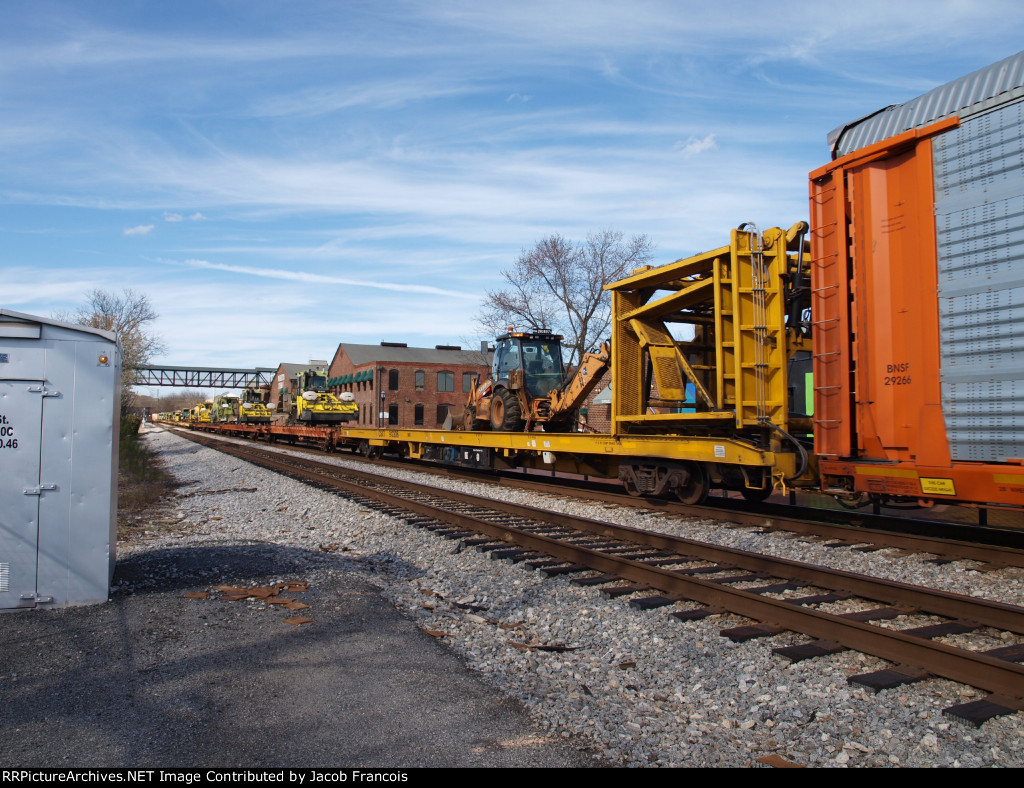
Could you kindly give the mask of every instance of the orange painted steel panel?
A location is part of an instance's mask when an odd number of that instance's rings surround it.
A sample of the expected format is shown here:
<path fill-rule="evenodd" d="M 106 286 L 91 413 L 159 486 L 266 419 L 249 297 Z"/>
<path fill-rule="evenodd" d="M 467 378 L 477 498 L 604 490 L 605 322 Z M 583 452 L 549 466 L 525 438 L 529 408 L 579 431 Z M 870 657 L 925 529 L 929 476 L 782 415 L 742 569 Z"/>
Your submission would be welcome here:
<path fill-rule="evenodd" d="M 956 117 L 919 129 L 915 129 L 851 153 L 810 173 L 810 192 L 814 338 L 815 422 L 815 450 L 824 460 L 857 458 L 878 461 L 912 461 L 940 467 L 951 465 L 941 406 L 934 194 L 930 137 L 959 125 Z"/>
<path fill-rule="evenodd" d="M 842 462 L 822 461 L 820 468 L 827 485 L 828 477 L 842 477 L 854 480 L 854 490 L 881 495 L 891 495 L 930 500 L 936 503 L 979 502 L 984 505 L 1021 507 L 1024 496 L 1024 468 L 1018 466 L 965 463 L 936 467 L 918 463 L 884 464 L 870 464 L 851 461 Z"/>
<path fill-rule="evenodd" d="M 850 273 L 849 267 L 844 180 L 842 173 L 837 176 L 830 173 L 810 182 L 810 213 L 812 229 L 810 233 L 812 294 L 811 307 L 813 326 L 814 434 L 816 452 L 823 457 L 839 458 L 851 456 L 853 424 L 850 342 L 849 286 Z"/>
<path fill-rule="evenodd" d="M 960 125 L 956 117 L 912 130 L 843 156 L 810 174 L 812 297 L 815 396 L 814 432 L 824 488 L 944 502 L 962 501 L 1021 507 L 1024 503 L 1024 468 L 1019 466 L 951 461 L 942 405 L 938 275 L 931 137 Z"/>
<path fill-rule="evenodd" d="M 861 329 L 854 336 L 856 418 L 859 456 L 866 459 L 918 462 L 927 465 L 949 465 L 949 450 L 945 439 L 938 443 L 932 433 L 927 444 L 920 443 L 923 425 L 944 435 L 939 374 L 939 322 L 931 140 L 921 140 L 912 150 L 852 167 L 846 174 L 851 215 L 855 325 Z M 937 456 L 924 456 L 925 445 Z"/>

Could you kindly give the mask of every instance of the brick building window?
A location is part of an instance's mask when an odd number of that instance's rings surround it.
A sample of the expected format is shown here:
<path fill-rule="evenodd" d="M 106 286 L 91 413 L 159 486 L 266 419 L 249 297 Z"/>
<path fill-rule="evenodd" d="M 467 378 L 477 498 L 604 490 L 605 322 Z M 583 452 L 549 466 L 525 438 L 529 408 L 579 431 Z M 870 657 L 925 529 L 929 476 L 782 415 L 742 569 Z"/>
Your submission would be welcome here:
<path fill-rule="evenodd" d="M 390 404 L 388 412 L 388 419 L 389 425 L 394 426 L 398 424 L 399 414 L 399 406 L 396 404 Z"/>
<path fill-rule="evenodd" d="M 449 406 L 445 404 L 438 404 L 436 411 L 436 425 L 442 425 L 447 417 L 448 411 Z"/>
<path fill-rule="evenodd" d="M 454 392 L 454 381 L 455 377 L 454 372 L 448 371 L 438 372 L 438 384 L 437 388 L 438 392 Z"/>
<path fill-rule="evenodd" d="M 423 426 L 424 422 L 424 406 L 421 404 L 416 404 L 414 410 L 414 425 L 419 426 Z"/>
<path fill-rule="evenodd" d="M 417 370 L 415 373 L 415 391 L 423 391 L 425 387 L 425 372 L 422 370 Z"/>
<path fill-rule="evenodd" d="M 462 389 L 463 393 L 467 393 L 471 391 L 471 389 L 473 378 L 479 373 L 468 372 L 464 372 L 462 378 Z"/>
<path fill-rule="evenodd" d="M 388 382 L 389 380 L 388 386 L 389 390 L 393 391 L 397 391 L 399 387 L 399 370 L 395 369 L 389 371 Z"/>

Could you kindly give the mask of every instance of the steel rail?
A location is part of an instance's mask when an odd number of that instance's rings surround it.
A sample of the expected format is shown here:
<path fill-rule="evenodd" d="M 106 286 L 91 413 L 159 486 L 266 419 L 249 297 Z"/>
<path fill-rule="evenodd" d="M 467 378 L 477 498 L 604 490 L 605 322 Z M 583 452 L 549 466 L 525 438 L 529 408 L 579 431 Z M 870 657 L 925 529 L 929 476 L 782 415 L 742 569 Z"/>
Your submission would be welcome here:
<path fill-rule="evenodd" d="M 793 580 L 839 592 L 846 592 L 881 602 L 1024 634 L 1024 608 L 992 600 L 987 600 L 844 571 L 689 539 L 552 511 L 523 504 L 517 504 L 374 474 L 302 458 L 294 458 L 314 472 L 334 478 L 327 469 L 353 475 L 367 482 L 380 482 L 421 494 L 431 494 L 485 510 L 492 510 L 667 551 L 688 559 L 727 564 L 752 572 L 763 572 L 782 579 Z"/>
<path fill-rule="evenodd" d="M 367 486 L 365 472 L 290 456 L 285 459 L 265 457 L 262 461 L 292 475 L 300 472 L 322 485 L 341 489 L 353 495 L 372 497 L 390 506 L 451 524 L 508 543 L 662 591 L 680 600 L 690 600 L 747 617 L 902 664 L 912 665 L 935 675 L 979 687 L 995 694 L 1024 701 L 1024 666 L 919 637 L 808 608 L 626 558 L 616 556 L 468 514 L 452 511 Z M 783 567 L 809 573 L 806 581 L 827 589 L 830 575 L 846 583 L 863 585 L 862 597 L 879 599 L 879 587 L 910 595 L 896 601 L 931 611 L 949 610 L 940 614 L 1019 632 L 1024 631 L 1024 608 L 887 581 L 873 579 L 713 546 L 711 552 L 721 557 L 701 559 L 723 561 L 738 566 L 738 560 L 753 560 L 753 566 L 785 579 Z M 493 508 L 500 502 L 376 475 L 376 479 L 392 485 Z M 626 533 L 653 539 L 644 546 L 675 545 L 678 538 L 587 520 L 582 521 L 601 534 Z M 506 505 L 496 507 L 508 512 L 507 506 L 560 525 L 580 519 L 530 507 Z M 228 453 L 251 460 L 255 454 L 273 455 L 234 444 Z M 337 478 L 337 473 L 355 473 L 357 482 Z M 680 539 L 687 552 L 702 544 Z"/>
<path fill-rule="evenodd" d="M 841 524 L 813 518 L 849 517 L 863 522 L 875 517 L 858 512 L 848 515 L 840 510 L 817 509 L 798 507 L 801 515 L 755 512 L 730 506 L 690 505 L 665 499 L 637 497 L 611 490 L 601 490 L 568 484 L 563 480 L 557 484 L 525 476 L 521 479 L 512 474 L 496 474 L 486 482 L 563 496 L 574 492 L 585 493 L 587 499 L 645 509 L 674 516 L 726 521 L 747 525 L 835 539 L 852 545 L 871 543 L 920 553 L 926 552 L 957 560 L 971 560 L 997 565 L 1024 567 L 1024 550 L 1008 546 L 978 544 L 929 535 L 894 532 L 886 529 L 855 524 Z M 474 473 L 465 469 L 446 469 L 451 476 L 473 480 Z M 980 535 L 993 532 L 991 528 L 979 530 L 979 526 L 961 526 L 953 524 L 962 530 L 972 529 Z M 895 526 L 906 527 L 908 521 L 900 518 L 888 518 Z M 929 522 L 916 520 L 911 522 L 915 528 L 928 528 Z M 1024 534 L 1013 532 L 1006 533 L 1004 528 L 1000 533 L 1021 540 Z M 950 525 L 936 521 L 935 527 Z"/>
<path fill-rule="evenodd" d="M 721 521 L 837 540 L 849 546 L 868 544 L 936 555 L 944 559 L 978 561 L 995 568 L 1006 566 L 1024 567 L 1024 550 L 1004 544 L 983 544 L 963 540 L 970 538 L 999 540 L 1019 544 L 1024 538 L 1024 533 L 1012 529 L 974 526 L 938 521 L 932 522 L 838 510 L 796 507 L 800 515 L 776 511 L 788 505 L 773 504 L 774 511 L 768 513 L 735 508 L 736 500 L 720 507 L 709 504 L 689 505 L 663 498 L 634 497 L 621 492 L 590 486 L 580 480 L 560 478 L 557 483 L 543 480 L 537 475 L 483 471 L 424 463 L 378 459 L 371 463 L 404 470 L 413 467 L 423 473 L 440 472 L 451 477 L 565 496 L 575 491 L 589 501 L 600 501 L 677 516 Z M 952 530 L 963 538 L 937 536 L 919 531 L 929 529 Z M 894 530 L 860 523 L 890 523 Z M 851 524 L 828 522 L 837 518 L 850 518 Z M 354 462 L 372 462 L 352 456 Z M 907 528 L 918 532 L 908 534 Z"/>

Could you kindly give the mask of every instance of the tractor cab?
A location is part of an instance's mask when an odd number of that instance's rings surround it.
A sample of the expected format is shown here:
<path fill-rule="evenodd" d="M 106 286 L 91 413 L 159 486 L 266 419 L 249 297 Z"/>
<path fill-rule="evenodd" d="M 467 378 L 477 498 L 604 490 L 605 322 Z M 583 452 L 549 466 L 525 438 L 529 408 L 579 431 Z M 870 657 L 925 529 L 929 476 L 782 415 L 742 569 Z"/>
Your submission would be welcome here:
<path fill-rule="evenodd" d="M 313 370 L 307 370 L 300 373 L 298 385 L 300 393 L 307 392 L 323 393 L 327 392 L 327 378 L 326 374 Z"/>
<path fill-rule="evenodd" d="M 249 387 L 245 389 L 241 398 L 242 402 L 255 405 L 256 404 L 265 404 L 265 399 L 263 394 L 259 389 Z"/>
<path fill-rule="evenodd" d="M 510 332 L 497 338 L 492 370 L 492 379 L 496 385 L 511 389 L 525 388 L 531 398 L 545 397 L 553 390 L 560 389 L 566 379 L 561 353 L 561 336 L 542 331 L 538 332 Z"/>
<path fill-rule="evenodd" d="M 253 388 L 246 388 L 241 397 L 241 403 L 238 410 L 238 423 L 246 424 L 251 423 L 262 424 L 271 422 L 272 415 L 264 400 L 263 391 Z"/>

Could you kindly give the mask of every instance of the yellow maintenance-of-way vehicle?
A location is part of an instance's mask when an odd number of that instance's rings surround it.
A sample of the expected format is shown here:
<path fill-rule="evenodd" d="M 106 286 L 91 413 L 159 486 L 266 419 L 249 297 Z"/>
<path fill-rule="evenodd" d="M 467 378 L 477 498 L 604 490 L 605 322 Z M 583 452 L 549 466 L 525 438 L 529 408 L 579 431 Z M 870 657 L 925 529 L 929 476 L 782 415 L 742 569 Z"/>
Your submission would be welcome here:
<path fill-rule="evenodd" d="M 510 329 L 508 333 L 497 337 L 491 377 L 484 381 L 474 380 L 461 421 L 466 430 L 528 431 L 537 425 L 543 425 L 546 431 L 565 432 L 574 431 L 577 410 L 599 380 L 611 357 L 607 343 L 603 343 L 597 351 L 586 353 L 572 377 L 567 376 L 562 360 L 561 341 L 563 337 L 546 331 L 518 332 Z"/>
<path fill-rule="evenodd" d="M 358 419 L 358 406 L 354 401 L 354 395 L 350 392 L 343 392 L 340 398 L 328 391 L 326 371 L 308 369 L 297 373 L 297 395 L 291 409 L 289 421 L 299 424 L 329 424 L 347 422 Z"/>
<path fill-rule="evenodd" d="M 237 424 L 270 424 L 273 415 L 267 406 L 263 396 L 259 390 L 252 388 L 246 388 L 242 396 L 237 415 Z"/>

